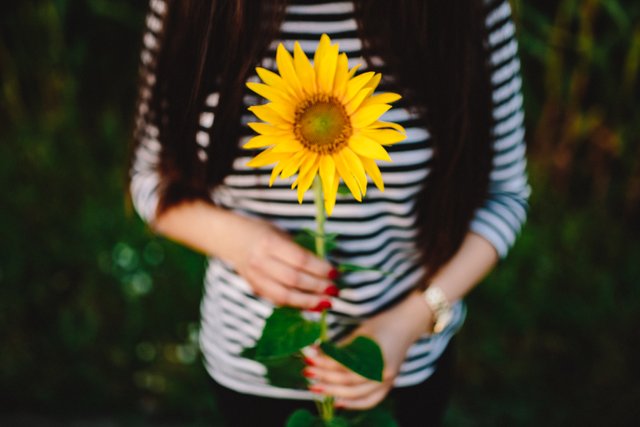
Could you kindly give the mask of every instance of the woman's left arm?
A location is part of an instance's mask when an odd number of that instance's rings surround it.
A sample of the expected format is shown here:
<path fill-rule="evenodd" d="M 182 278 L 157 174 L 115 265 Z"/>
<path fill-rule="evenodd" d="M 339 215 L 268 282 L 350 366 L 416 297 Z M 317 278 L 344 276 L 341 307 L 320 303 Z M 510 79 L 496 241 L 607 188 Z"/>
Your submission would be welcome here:
<path fill-rule="evenodd" d="M 488 11 L 485 23 L 489 32 L 488 45 L 491 74 L 494 125 L 492 130 L 494 154 L 489 183 L 489 197 L 477 211 L 470 225 L 470 230 L 458 251 L 430 282 L 441 289 L 450 302 L 459 300 L 471 291 L 509 250 L 526 218 L 530 189 L 527 181 L 521 85 L 520 67 L 511 8 L 507 0 L 486 0 Z M 421 292 L 416 290 L 395 306 L 365 321 L 352 335 L 370 335 L 380 344 L 385 361 L 384 381 L 380 383 L 364 379 L 326 356 L 319 354 L 312 359 L 314 364 L 306 369 L 306 374 L 317 382 L 310 390 L 336 397 L 336 405 L 352 409 L 370 408 L 380 402 L 390 390 L 411 345 L 422 335 L 433 328 L 433 315 Z"/>
<path fill-rule="evenodd" d="M 431 310 L 425 301 L 421 291 L 416 290 L 395 306 L 367 320 L 351 336 L 363 335 L 371 337 L 380 345 L 385 362 L 385 368 L 382 382 L 370 381 L 354 373 L 326 356 L 319 354 L 310 359 L 314 365 L 306 368 L 305 374 L 315 381 L 312 391 L 337 397 L 336 406 L 352 409 L 364 409 L 372 407 L 384 399 L 394 382 L 410 346 L 422 335 L 432 330 L 433 318 Z M 459 250 L 431 281 L 442 290 L 450 301 L 458 300 L 468 293 L 492 268 L 498 260 L 498 255 L 493 245 L 484 238 L 470 231 Z"/>

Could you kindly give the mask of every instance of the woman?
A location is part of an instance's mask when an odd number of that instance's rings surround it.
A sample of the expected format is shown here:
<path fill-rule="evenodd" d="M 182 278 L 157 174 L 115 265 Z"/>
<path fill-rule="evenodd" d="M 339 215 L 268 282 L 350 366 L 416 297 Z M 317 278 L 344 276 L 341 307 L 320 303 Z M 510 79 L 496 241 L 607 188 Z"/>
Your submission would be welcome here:
<path fill-rule="evenodd" d="M 461 300 L 506 254 L 526 217 L 528 188 L 526 176 L 521 84 L 511 11 L 508 1 L 370 0 L 342 1 L 298 0 L 185 2 L 152 0 L 142 54 L 142 75 L 133 166 L 131 170 L 131 194 L 138 213 L 158 232 L 210 256 L 201 308 L 201 344 L 206 366 L 215 383 L 218 400 L 229 425 L 283 425 L 287 415 L 318 394 L 334 395 L 337 406 L 347 409 L 372 408 L 390 394 L 395 400 L 396 416 L 402 426 L 440 424 L 450 388 L 452 355 L 448 344 L 462 323 L 466 312 Z M 387 191 L 371 190 L 362 204 L 340 195 L 326 231 L 339 233 L 338 247 L 331 261 L 355 263 L 395 274 L 353 273 L 340 278 L 345 286 L 340 292 L 334 284 L 338 276 L 333 266 L 294 244 L 290 236 L 298 230 L 313 227 L 313 208 L 311 195 L 299 206 L 289 182 L 278 182 L 268 189 L 270 169 L 251 170 L 244 165 L 255 154 L 238 149 L 253 134 L 245 123 L 254 120 L 245 108 L 260 101 L 245 88 L 246 81 L 256 81 L 255 66 L 273 69 L 275 47 L 281 40 L 290 51 L 295 40 L 311 55 L 322 33 L 327 33 L 350 58 L 350 64 L 384 73 L 379 90 L 399 92 L 405 97 L 382 118 L 405 126 L 408 139 L 388 149 L 394 163 L 380 165 Z M 304 373 L 313 380 L 310 391 L 275 387 L 266 383 L 262 365 L 240 357 L 241 350 L 254 344 L 274 304 L 309 310 L 328 308 L 332 339 L 343 340 L 356 333 L 375 337 L 385 357 L 385 379 L 381 384 L 363 379 L 320 353 L 311 355 Z"/>

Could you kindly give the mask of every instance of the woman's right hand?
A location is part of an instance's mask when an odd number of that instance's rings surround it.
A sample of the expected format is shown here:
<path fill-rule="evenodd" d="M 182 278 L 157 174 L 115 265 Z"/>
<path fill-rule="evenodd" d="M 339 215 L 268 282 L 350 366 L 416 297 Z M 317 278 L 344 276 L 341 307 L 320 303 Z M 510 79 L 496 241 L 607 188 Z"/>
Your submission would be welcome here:
<path fill-rule="evenodd" d="M 327 260 L 322 260 L 292 241 L 291 237 L 263 220 L 248 218 L 199 200 L 179 203 L 161 213 L 153 224 L 153 228 L 158 232 L 210 256 L 218 257 L 231 263 L 236 270 L 250 285 L 256 294 L 280 306 L 289 306 L 307 310 L 319 311 L 331 307 L 330 297 L 337 295 L 338 289 L 332 282 L 337 276 L 337 272 Z"/>
<path fill-rule="evenodd" d="M 330 297 L 337 295 L 338 289 L 332 281 L 337 276 L 337 272 L 331 264 L 293 242 L 290 236 L 264 221 L 253 219 L 243 218 L 246 222 L 237 233 L 241 245 L 236 246 L 235 253 L 229 254 L 229 260 L 234 266 L 236 270 L 250 285 L 256 294 L 280 306 L 290 306 L 305 310 L 320 311 L 331 307 Z"/>

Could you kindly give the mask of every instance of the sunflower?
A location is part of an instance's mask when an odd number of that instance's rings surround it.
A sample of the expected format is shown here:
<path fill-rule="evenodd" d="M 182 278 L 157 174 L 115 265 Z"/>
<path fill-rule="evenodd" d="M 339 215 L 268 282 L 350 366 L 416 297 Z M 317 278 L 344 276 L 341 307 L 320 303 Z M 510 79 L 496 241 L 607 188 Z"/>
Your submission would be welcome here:
<path fill-rule="evenodd" d="M 294 46 L 293 57 L 281 44 L 277 47 L 276 60 L 279 74 L 260 67 L 256 68 L 257 74 L 264 83 L 246 83 L 250 89 L 271 102 L 248 108 L 261 121 L 248 124 L 258 135 L 250 139 L 243 149 L 265 149 L 249 162 L 248 166 L 257 168 L 274 164 L 269 185 L 279 176 L 286 179 L 298 173 L 291 187 L 296 188 L 300 203 L 318 174 L 321 180 L 326 213 L 332 215 L 339 183 L 341 178 L 357 201 L 361 201 L 367 190 L 367 173 L 377 187 L 384 192 L 384 184 L 376 160 L 392 161 L 384 147 L 405 140 L 404 129 L 397 124 L 379 121 L 380 117 L 392 107 L 388 104 L 401 99 L 400 95 L 393 93 L 373 94 L 381 79 L 380 73 L 366 72 L 355 76 L 359 64 L 349 69 L 346 53 L 339 53 L 339 44 L 332 44 L 328 35 L 322 34 L 312 65 L 297 41 Z"/>

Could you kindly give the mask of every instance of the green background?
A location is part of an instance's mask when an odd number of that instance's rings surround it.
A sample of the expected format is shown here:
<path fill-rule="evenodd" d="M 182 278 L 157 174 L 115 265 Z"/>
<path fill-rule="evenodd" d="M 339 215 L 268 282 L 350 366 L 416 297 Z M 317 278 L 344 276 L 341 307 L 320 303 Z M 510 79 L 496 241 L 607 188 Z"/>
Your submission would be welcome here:
<path fill-rule="evenodd" d="M 151 234 L 133 213 L 124 192 L 140 40 L 147 0 L 25 0 L 3 3 L 0 26 L 0 425 L 157 425 L 212 425 L 218 416 L 196 345 L 203 258 Z M 640 423 L 640 114 L 640 2 L 633 0 L 514 1 L 524 72 L 532 195 L 529 222 L 508 259 L 469 298 L 469 318 L 459 337 L 458 380 L 448 419 L 448 426 L 631 426 Z"/>

